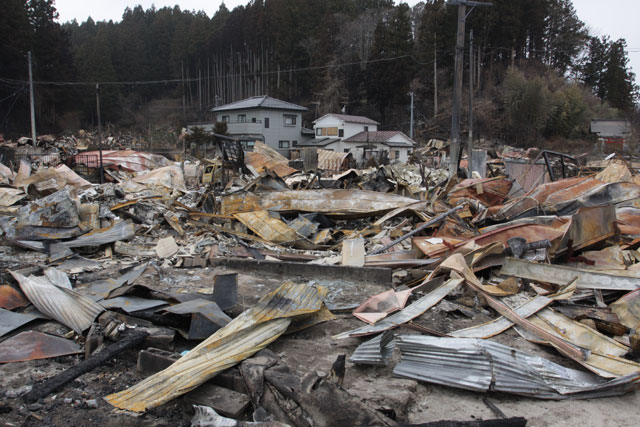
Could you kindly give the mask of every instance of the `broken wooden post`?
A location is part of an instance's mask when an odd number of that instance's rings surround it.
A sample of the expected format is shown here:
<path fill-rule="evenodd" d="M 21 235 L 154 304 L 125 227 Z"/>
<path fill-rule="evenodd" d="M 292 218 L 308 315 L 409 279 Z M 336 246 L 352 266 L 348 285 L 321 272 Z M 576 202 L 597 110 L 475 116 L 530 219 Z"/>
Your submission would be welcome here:
<path fill-rule="evenodd" d="M 51 393 L 80 376 L 102 365 L 108 360 L 131 348 L 135 348 L 144 341 L 149 334 L 145 331 L 141 330 L 135 330 L 121 340 L 110 345 L 100 352 L 93 355 L 89 358 L 38 385 L 34 385 L 33 389 L 25 395 L 25 401 L 30 402 L 34 402 L 49 395 Z"/>

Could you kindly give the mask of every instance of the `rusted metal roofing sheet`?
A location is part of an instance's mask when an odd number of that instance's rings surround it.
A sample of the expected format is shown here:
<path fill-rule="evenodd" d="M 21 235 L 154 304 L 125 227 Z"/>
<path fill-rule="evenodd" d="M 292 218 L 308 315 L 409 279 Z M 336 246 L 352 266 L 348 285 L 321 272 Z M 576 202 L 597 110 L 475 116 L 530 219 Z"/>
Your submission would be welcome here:
<path fill-rule="evenodd" d="M 81 333 L 89 327 L 93 321 L 104 309 L 99 305 L 88 298 L 83 296 L 72 290 L 54 285 L 45 277 L 27 277 L 15 272 L 11 273 L 20 286 L 24 293 L 31 302 L 39 311 L 48 316 L 71 328 L 78 333 Z"/>
<path fill-rule="evenodd" d="M 629 290 L 634 290 L 640 287 L 640 278 L 599 272 L 596 270 L 583 270 L 567 266 L 546 264 L 539 264 L 532 262 L 512 258 L 508 258 L 501 269 L 500 274 L 518 277 L 561 285 L 564 285 L 577 278 L 577 289 Z"/>
<path fill-rule="evenodd" d="M 630 292 L 626 294 L 610 305 L 611 310 L 617 315 L 620 321 L 624 326 L 638 330 L 640 327 L 640 289 Z"/>
<path fill-rule="evenodd" d="M 11 286 L 7 285 L 0 285 L 0 307 L 9 310 L 20 307 L 26 306 L 30 302 L 19 291 Z"/>
<path fill-rule="evenodd" d="M 592 398 L 619 395 L 640 388 L 640 372 L 611 380 L 601 378 L 592 373 L 566 368 L 541 357 L 531 355 L 522 351 L 487 340 L 468 338 L 447 338 L 412 335 L 401 335 L 396 338 L 401 354 L 401 360 L 393 371 L 394 375 L 432 383 L 481 392 L 498 391 L 545 399 Z"/>
<path fill-rule="evenodd" d="M 9 338 L 0 344 L 0 363 L 7 363 L 49 358 L 73 354 L 83 353 L 80 347 L 73 341 L 59 337 L 34 331 L 25 331 L 13 337 Z"/>
<path fill-rule="evenodd" d="M 271 170 L 279 177 L 285 177 L 298 171 L 288 165 L 288 159 L 267 145 L 261 142 L 256 142 L 252 151 L 245 154 L 245 160 L 246 164 L 259 174 L 266 170 Z"/>
<path fill-rule="evenodd" d="M 448 334 L 454 337 L 463 338 L 488 338 L 497 335 L 510 328 L 514 323 L 502 316 L 492 321 L 479 325 L 451 332 Z M 539 295 L 529 300 L 514 310 L 521 317 L 526 318 L 534 314 L 538 311 L 550 304 L 553 300 L 544 296 Z"/>
<path fill-rule="evenodd" d="M 129 389 L 104 397 L 108 402 L 117 408 L 140 412 L 161 405 L 193 389 L 222 371 L 238 363 L 254 354 L 276 339 L 287 330 L 292 320 L 301 315 L 308 315 L 320 311 L 323 306 L 323 292 L 316 288 L 305 284 L 284 283 L 279 288 L 265 296 L 252 308 L 245 311 L 173 364 L 168 368 L 147 378 Z"/>
<path fill-rule="evenodd" d="M 221 204 L 221 214 L 230 214 L 267 210 L 282 212 L 312 212 L 321 213 L 331 216 L 374 216 L 405 205 L 416 203 L 414 199 L 392 194 L 358 190 L 330 189 L 322 190 L 293 190 L 268 192 L 259 194 L 245 193 L 234 194 L 224 197 Z"/>
<path fill-rule="evenodd" d="M 630 351 L 628 347 L 579 322 L 573 320 L 548 308 L 529 318 L 532 323 L 553 335 L 567 342 L 588 350 L 588 353 L 584 360 L 575 360 L 582 365 L 603 378 L 613 378 L 633 373 L 640 372 L 640 364 L 621 357 Z M 528 332 L 516 327 L 516 331 L 527 340 L 542 344 L 550 344 L 545 340 L 537 337 Z"/>
<path fill-rule="evenodd" d="M 352 155 L 349 153 L 329 151 L 320 149 L 318 152 L 318 169 L 333 171 L 345 171 L 348 167 L 347 158 Z"/>
<path fill-rule="evenodd" d="M 262 211 L 247 212 L 234 214 L 235 218 L 263 239 L 275 243 L 285 243 L 302 239 L 293 228 L 292 228 L 279 218 L 272 216 L 268 211 L 260 210 Z"/>

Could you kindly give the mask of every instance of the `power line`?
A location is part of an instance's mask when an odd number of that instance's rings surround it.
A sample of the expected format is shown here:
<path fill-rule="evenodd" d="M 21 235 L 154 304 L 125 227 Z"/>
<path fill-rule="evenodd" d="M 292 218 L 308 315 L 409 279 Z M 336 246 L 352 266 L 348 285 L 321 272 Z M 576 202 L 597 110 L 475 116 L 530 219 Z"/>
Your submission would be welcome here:
<path fill-rule="evenodd" d="M 238 74 L 227 74 L 219 76 L 204 78 L 170 79 L 141 81 L 120 81 L 92 82 L 76 81 L 78 82 L 62 81 L 34 81 L 33 84 L 44 85 L 67 86 L 95 86 L 96 84 L 105 85 L 129 85 L 133 86 L 140 85 L 166 84 L 170 83 L 195 82 L 206 80 L 222 79 L 232 77 L 238 77 L 255 76 L 256 73 L 242 73 Z M 429 65 L 434 61 L 422 62 L 411 55 L 402 55 L 395 57 L 345 63 L 311 67 L 293 68 L 276 71 L 270 71 L 257 73 L 261 75 L 274 75 L 279 73 L 283 73 L 309 71 L 340 67 L 393 61 L 408 58 L 421 65 Z M 0 78 L 0 82 L 4 82 L 10 84 L 24 84 L 29 81 L 7 78 Z"/>

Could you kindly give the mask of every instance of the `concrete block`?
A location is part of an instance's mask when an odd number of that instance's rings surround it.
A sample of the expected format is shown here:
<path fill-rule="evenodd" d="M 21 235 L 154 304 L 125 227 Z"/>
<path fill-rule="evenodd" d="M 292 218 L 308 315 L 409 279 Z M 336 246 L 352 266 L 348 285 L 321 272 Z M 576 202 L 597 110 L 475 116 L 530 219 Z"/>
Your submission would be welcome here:
<path fill-rule="evenodd" d="M 205 383 L 196 389 L 186 394 L 183 400 L 190 405 L 204 405 L 212 408 L 221 415 L 235 419 L 240 418 L 250 405 L 251 401 L 249 397 L 245 394 L 209 383 Z"/>

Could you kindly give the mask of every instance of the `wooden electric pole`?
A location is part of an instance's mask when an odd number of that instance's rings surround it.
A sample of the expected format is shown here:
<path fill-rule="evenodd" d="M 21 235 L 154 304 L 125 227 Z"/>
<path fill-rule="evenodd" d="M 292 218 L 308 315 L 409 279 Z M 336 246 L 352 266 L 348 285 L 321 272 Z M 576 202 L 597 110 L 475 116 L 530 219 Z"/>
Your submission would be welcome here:
<path fill-rule="evenodd" d="M 100 184 L 104 184 L 104 178 L 103 155 L 102 137 L 101 122 L 100 99 L 100 93 L 99 82 L 96 85 L 96 101 L 97 113 L 98 135 L 99 157 L 99 176 Z"/>
<path fill-rule="evenodd" d="M 460 114 L 462 95 L 463 61 L 465 28 L 465 22 L 468 15 L 466 12 L 466 6 L 472 6 L 471 12 L 476 6 L 492 6 L 491 3 L 462 0 L 449 0 L 448 5 L 458 5 L 458 17 L 455 56 L 454 76 L 453 105 L 451 132 L 450 161 L 449 170 L 450 176 L 456 176 L 458 171 L 460 152 Z"/>
<path fill-rule="evenodd" d="M 469 112 L 468 135 L 468 144 L 467 148 L 468 158 L 468 177 L 471 178 L 472 170 L 473 144 L 473 86 L 474 88 L 473 79 L 473 71 L 474 67 L 473 54 L 473 31 L 471 29 L 469 39 Z"/>

